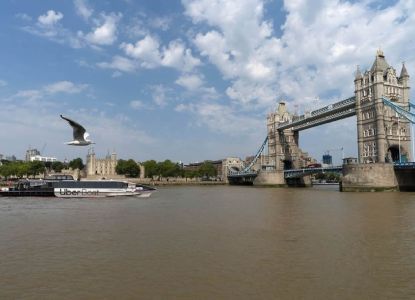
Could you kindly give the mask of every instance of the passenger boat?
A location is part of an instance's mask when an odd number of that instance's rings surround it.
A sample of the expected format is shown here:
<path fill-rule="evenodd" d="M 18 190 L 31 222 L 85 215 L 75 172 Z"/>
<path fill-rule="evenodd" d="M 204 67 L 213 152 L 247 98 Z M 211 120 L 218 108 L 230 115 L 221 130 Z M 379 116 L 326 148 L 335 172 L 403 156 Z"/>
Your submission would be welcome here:
<path fill-rule="evenodd" d="M 0 192 L 0 196 L 7 197 L 22 197 L 26 196 L 37 197 L 35 196 L 44 197 L 75 198 L 87 198 L 106 197 L 125 196 L 150 197 L 151 193 L 155 191 L 155 189 L 151 187 L 125 181 L 111 180 L 86 180 L 78 181 L 74 180 L 72 176 L 64 175 L 54 175 L 54 176 L 39 180 L 28 180 L 30 179 L 19 180 L 13 187 L 1 188 Z"/>

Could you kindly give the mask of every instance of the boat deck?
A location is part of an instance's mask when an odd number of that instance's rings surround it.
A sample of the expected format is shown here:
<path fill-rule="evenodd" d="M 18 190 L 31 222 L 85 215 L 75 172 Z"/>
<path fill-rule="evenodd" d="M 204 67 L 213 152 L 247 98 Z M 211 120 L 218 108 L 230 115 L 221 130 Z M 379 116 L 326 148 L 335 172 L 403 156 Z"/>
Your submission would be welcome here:
<path fill-rule="evenodd" d="M 7 197 L 25 197 L 29 196 L 34 197 L 55 197 L 53 189 L 51 190 L 31 190 L 33 191 L 25 190 L 3 191 L 0 191 L 0 196 Z"/>

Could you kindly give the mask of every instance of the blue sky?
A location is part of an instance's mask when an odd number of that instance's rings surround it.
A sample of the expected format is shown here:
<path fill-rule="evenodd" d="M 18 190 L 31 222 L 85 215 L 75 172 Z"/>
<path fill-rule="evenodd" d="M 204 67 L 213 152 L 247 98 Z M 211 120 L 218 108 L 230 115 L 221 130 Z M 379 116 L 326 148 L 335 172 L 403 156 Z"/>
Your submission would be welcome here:
<path fill-rule="evenodd" d="M 44 154 L 63 158 L 85 157 L 88 148 L 69 147 L 62 143 L 71 140 L 71 130 L 58 114 L 63 114 L 84 124 L 95 143 L 95 150 L 99 157 L 114 149 L 121 158 L 133 158 L 141 161 L 149 159 L 191 162 L 235 156 L 243 157 L 254 154 L 266 135 L 266 116 L 284 98 L 292 109 L 309 110 L 353 95 L 353 75 L 357 64 L 363 69 L 370 68 L 377 49 L 381 47 L 389 61 L 399 72 L 404 59 L 410 75 L 415 68 L 415 1 L 301 1 L 258 0 L 102 1 L 84 0 L 42 1 L 4 0 L 0 5 L 0 117 L 0 153 L 22 158 L 28 146 L 42 148 L 46 143 Z M 300 133 L 300 146 L 318 159 L 328 149 L 344 147 L 346 155 L 356 155 L 356 122 L 354 117 Z"/>

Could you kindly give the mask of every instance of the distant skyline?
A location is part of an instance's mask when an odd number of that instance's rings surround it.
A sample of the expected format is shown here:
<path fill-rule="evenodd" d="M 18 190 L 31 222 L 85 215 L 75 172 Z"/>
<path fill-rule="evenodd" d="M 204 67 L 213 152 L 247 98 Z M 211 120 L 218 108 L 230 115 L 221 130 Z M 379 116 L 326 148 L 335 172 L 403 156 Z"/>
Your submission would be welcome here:
<path fill-rule="evenodd" d="M 266 135 L 266 116 L 283 98 L 291 110 L 305 111 L 347 98 L 354 95 L 353 79 L 357 64 L 363 70 L 370 68 L 378 48 L 382 49 L 389 64 L 399 73 L 404 60 L 410 76 L 415 76 L 415 0 L 397 1 L 198 0 L 146 1 L 123 0 L 115 1 L 81 0 L 43 1 L 5 0 L 0 3 L 0 37 L 2 41 L 0 52 L 0 154 L 23 158 L 28 147 L 44 149 L 42 155 L 55 156 L 60 160 L 86 157 L 88 147 L 72 147 L 63 144 L 72 139 L 72 129 L 58 116 L 62 114 L 83 124 L 95 142 L 94 148 L 97 156 L 105 156 L 108 151 L 116 151 L 119 158 L 131 158 L 141 161 L 151 159 L 181 161 L 185 163 L 236 156 L 243 158 L 256 153 Z M 344 147 L 345 156 L 357 156 L 356 118 L 351 118 L 300 132 L 300 147 L 319 160 L 327 150 Z M 332 151 L 336 159 L 340 159 L 341 151 Z"/>

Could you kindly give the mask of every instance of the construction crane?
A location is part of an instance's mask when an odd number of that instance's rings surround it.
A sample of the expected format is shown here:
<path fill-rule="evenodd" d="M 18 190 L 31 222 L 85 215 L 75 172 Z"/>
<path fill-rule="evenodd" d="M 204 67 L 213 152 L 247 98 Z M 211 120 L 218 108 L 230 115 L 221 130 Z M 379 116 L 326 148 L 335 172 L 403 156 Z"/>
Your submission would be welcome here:
<path fill-rule="evenodd" d="M 344 149 L 342 146 L 341 148 L 329 149 L 325 151 L 324 155 L 330 155 L 330 152 L 340 152 L 341 150 L 342 156 L 342 161 L 344 158 Z"/>
<path fill-rule="evenodd" d="M 330 152 L 339 151 L 343 152 L 342 153 L 342 159 L 344 159 L 344 148 L 342 147 L 340 148 L 330 149 L 326 150 L 325 154 L 328 155 L 330 155 Z"/>
<path fill-rule="evenodd" d="M 43 152 L 45 149 L 47 145 L 47 143 L 44 143 L 44 144 L 41 149 L 40 154 L 40 155 L 44 155 Z"/>

